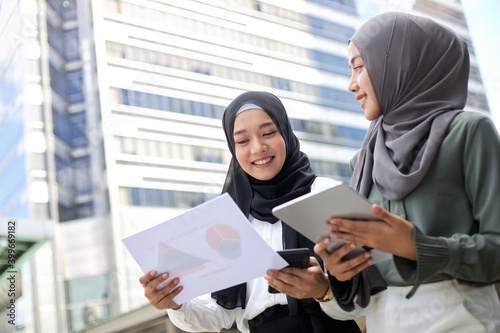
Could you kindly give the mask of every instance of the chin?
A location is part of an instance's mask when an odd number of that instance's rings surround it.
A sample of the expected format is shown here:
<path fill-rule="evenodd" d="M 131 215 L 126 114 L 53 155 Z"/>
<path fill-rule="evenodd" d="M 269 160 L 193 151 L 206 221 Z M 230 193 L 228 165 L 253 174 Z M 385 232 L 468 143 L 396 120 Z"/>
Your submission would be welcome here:
<path fill-rule="evenodd" d="M 371 112 L 367 111 L 366 113 L 365 111 L 365 118 L 370 121 L 376 120 L 380 115 L 380 113 L 379 112 L 375 113 L 377 112 Z"/>
<path fill-rule="evenodd" d="M 262 181 L 267 181 L 272 179 L 273 178 L 275 177 L 269 177 L 265 176 L 267 177 L 253 177 L 255 178 Z"/>

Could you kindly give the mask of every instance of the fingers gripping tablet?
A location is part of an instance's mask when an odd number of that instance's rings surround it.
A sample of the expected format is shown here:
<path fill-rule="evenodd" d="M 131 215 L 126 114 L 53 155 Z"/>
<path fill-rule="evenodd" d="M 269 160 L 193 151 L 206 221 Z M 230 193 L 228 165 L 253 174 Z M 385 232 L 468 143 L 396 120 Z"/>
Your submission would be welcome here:
<path fill-rule="evenodd" d="M 277 252 L 282 258 L 286 260 L 289 265 L 288 267 L 305 268 L 309 267 L 309 261 L 311 253 L 310 249 L 306 248 L 299 248 L 297 249 L 288 249 Z M 268 292 L 271 293 L 278 293 L 280 292 L 270 286 L 269 285 Z"/>

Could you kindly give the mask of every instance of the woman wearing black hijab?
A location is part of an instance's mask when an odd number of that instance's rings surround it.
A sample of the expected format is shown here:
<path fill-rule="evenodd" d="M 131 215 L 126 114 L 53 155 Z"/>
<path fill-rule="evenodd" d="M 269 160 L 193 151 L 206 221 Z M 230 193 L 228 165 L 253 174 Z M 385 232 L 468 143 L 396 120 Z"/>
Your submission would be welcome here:
<path fill-rule="evenodd" d="M 275 250 L 307 247 L 313 249 L 314 244 L 284 224 L 272 215 L 272 208 L 306 193 L 318 191 L 338 184 L 334 180 L 316 176 L 310 167 L 308 157 L 301 152 L 299 142 L 293 132 L 284 107 L 278 97 L 266 92 L 245 92 L 233 100 L 224 112 L 223 127 L 232 158 L 222 192 L 229 193 L 255 229 L 268 243 Z M 294 268 L 285 268 L 278 273 L 269 270 L 269 276 L 196 298 L 179 306 L 171 301 L 180 291 L 173 284 L 156 292 L 156 286 L 165 278 L 152 275 L 141 276 L 141 282 L 146 290 L 146 296 L 157 309 L 168 309 L 169 317 L 174 324 L 185 331 L 198 332 L 203 331 L 217 332 L 224 328 L 230 328 L 235 321 L 239 331 L 257 333 L 298 333 L 361 332 L 353 320 L 335 320 L 327 314 L 343 312 L 332 298 L 329 285 L 318 258 L 311 257 L 310 266 L 304 269 Z M 283 292 L 274 294 L 268 292 L 268 284 Z"/>
<path fill-rule="evenodd" d="M 355 94 L 371 123 L 360 151 L 352 160 L 353 172 L 351 186 L 374 203 L 372 210 L 382 221 L 354 221 L 333 218 L 326 226 L 332 230 L 332 236 L 368 246 L 393 254 L 393 259 L 369 267 L 370 259 L 360 257 L 341 263 L 340 258 L 350 250 L 347 246 L 330 254 L 325 251 L 327 241 L 316 245 L 315 250 L 322 258 L 328 271 L 333 292 L 340 306 L 354 316 L 366 315 L 367 331 L 375 332 L 500 332 L 500 304 L 494 285 L 500 278 L 500 138 L 491 120 L 484 114 L 463 111 L 466 101 L 469 70 L 469 58 L 466 44 L 452 31 L 427 18 L 401 13 L 385 13 L 372 18 L 357 31 L 350 41 L 348 51 L 352 75 L 348 89 Z"/>

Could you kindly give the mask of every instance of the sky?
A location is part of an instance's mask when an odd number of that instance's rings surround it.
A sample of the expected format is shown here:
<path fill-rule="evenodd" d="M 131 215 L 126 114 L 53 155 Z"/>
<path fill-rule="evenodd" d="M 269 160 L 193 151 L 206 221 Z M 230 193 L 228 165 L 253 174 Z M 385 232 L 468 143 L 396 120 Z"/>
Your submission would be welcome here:
<path fill-rule="evenodd" d="M 471 36 L 472 40 L 486 92 L 492 116 L 498 130 L 500 131 L 500 60 L 498 59 L 500 54 L 500 18 L 498 15 L 500 12 L 500 0 L 461 0 L 464 12 Z"/>

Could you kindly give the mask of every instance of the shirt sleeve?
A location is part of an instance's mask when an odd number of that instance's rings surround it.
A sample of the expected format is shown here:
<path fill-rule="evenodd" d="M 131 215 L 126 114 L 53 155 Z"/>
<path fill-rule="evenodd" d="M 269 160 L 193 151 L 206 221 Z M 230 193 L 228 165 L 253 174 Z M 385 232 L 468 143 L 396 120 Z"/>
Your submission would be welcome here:
<path fill-rule="evenodd" d="M 465 139 L 463 155 L 463 164 L 465 180 L 465 189 L 470 202 L 471 210 L 476 230 L 472 230 L 469 234 L 455 234 L 451 237 L 433 237 L 423 234 L 419 229 L 415 227 L 414 236 L 417 252 L 417 262 L 394 256 L 396 267 L 404 280 L 414 283 L 415 287 L 407 297 L 411 297 L 420 284 L 424 283 L 429 278 L 436 274 L 443 274 L 463 282 L 484 285 L 500 281 L 500 215 L 500 138 L 492 122 L 486 117 L 478 117 L 468 128 Z"/>
<path fill-rule="evenodd" d="M 335 319 L 344 321 L 345 320 L 353 320 L 361 316 L 365 316 L 366 309 L 360 307 L 355 303 L 352 311 L 348 312 L 343 310 L 339 305 L 335 299 L 333 299 L 327 302 L 320 302 L 320 306 L 323 312 L 327 315 Z"/>
<path fill-rule="evenodd" d="M 353 319 L 365 315 L 366 307 L 361 307 L 356 300 L 357 296 L 358 286 L 361 275 L 359 274 L 355 276 L 349 281 L 341 282 L 334 277 L 328 274 L 329 284 L 335 298 L 328 302 L 320 302 L 320 306 L 325 313 L 331 317 L 340 320 L 346 320 Z"/>
<path fill-rule="evenodd" d="M 167 310 L 168 315 L 173 324 L 179 328 L 187 332 L 219 332 L 223 329 L 227 329 L 231 328 L 239 311 L 242 312 L 242 308 L 237 308 L 233 310 L 228 310 L 221 307 L 216 304 L 215 300 L 211 298 L 210 294 L 206 294 L 191 300 L 183 304 L 179 310 Z"/>

